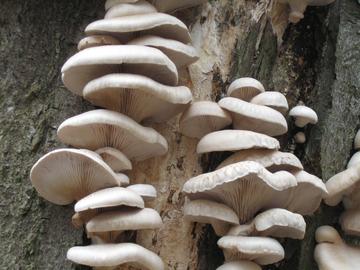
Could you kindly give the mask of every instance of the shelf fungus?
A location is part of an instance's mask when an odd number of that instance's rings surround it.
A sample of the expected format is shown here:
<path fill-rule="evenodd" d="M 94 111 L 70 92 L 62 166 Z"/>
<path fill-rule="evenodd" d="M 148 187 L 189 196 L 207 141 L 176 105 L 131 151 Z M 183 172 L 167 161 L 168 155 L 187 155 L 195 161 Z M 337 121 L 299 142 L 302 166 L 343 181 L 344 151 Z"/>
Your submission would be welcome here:
<path fill-rule="evenodd" d="M 335 269 L 348 270 L 360 269 L 360 248 L 355 246 L 351 246 L 345 243 L 341 238 L 339 234 L 333 227 L 327 226 L 321 226 L 316 231 L 315 238 L 318 243 L 315 249 L 314 256 L 320 270 L 331 270 Z"/>
<path fill-rule="evenodd" d="M 188 137 L 195 138 L 199 139 L 210 133 L 224 128 L 232 123 L 230 114 L 223 110 L 216 102 L 206 101 L 199 101 L 191 104 L 187 110 L 182 113 L 179 124 L 181 133 Z"/>
<path fill-rule="evenodd" d="M 285 96 L 279 92 L 270 91 L 266 91 L 257 95 L 253 98 L 251 99 L 250 103 L 266 106 L 271 108 L 279 112 L 285 116 L 289 108 L 287 100 Z"/>
<path fill-rule="evenodd" d="M 147 184 L 135 184 L 127 187 L 129 190 L 133 191 L 142 197 L 145 202 L 150 202 L 156 199 L 157 195 L 157 192 L 154 186 Z"/>

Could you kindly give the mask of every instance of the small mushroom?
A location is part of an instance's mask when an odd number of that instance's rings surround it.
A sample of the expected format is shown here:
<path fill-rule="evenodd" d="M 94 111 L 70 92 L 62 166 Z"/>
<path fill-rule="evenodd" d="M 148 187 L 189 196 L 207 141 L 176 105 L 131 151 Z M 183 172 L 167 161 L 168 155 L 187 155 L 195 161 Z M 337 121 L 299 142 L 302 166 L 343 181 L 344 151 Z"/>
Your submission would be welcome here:
<path fill-rule="evenodd" d="M 122 243 L 120 244 L 103 244 L 80 247 L 73 247 L 68 250 L 67 255 L 67 259 L 76 263 L 93 267 L 114 267 L 126 264 L 130 264 L 142 267 L 149 270 L 164 270 L 165 268 L 164 264 L 159 256 L 152 252 L 136 244 L 130 243 Z"/>
<path fill-rule="evenodd" d="M 283 170 L 287 171 L 291 171 L 302 170 L 303 167 L 300 161 L 296 156 L 291 153 L 276 151 L 278 150 L 258 149 L 250 149 L 246 150 L 242 150 L 233 154 L 222 162 L 217 168 L 219 169 L 228 165 L 242 161 L 253 161 L 257 162 L 263 166 L 267 169 L 272 172 Z"/>
<path fill-rule="evenodd" d="M 92 35 L 94 36 L 89 36 L 84 38 L 79 41 L 78 46 L 78 51 L 93 47 L 109 45 L 120 45 L 120 42 L 116 39 L 110 36 L 104 35 Z"/>
<path fill-rule="evenodd" d="M 341 227 L 344 232 L 349 235 L 358 236 L 360 236 L 360 210 L 358 209 L 349 209 L 351 210 L 347 210 L 341 215 L 340 220 Z"/>
<path fill-rule="evenodd" d="M 116 149 L 109 147 L 106 147 L 96 150 L 96 153 L 100 155 L 104 161 L 106 163 L 110 166 L 113 171 L 118 171 L 118 172 L 132 169 L 132 165 L 130 160 L 120 151 Z"/>
<path fill-rule="evenodd" d="M 127 189 L 134 191 L 136 193 L 142 197 L 145 202 L 147 202 L 155 200 L 157 196 L 157 192 L 155 188 L 151 185 L 147 184 L 135 184 L 127 187 Z"/>
<path fill-rule="evenodd" d="M 263 105 L 263 106 L 267 106 L 279 112 L 284 115 L 286 114 L 289 108 L 288 103 L 286 98 L 282 93 L 273 91 L 268 91 L 259 94 L 252 98 L 250 102 L 254 104 Z"/>
<path fill-rule="evenodd" d="M 126 186 L 130 184 L 130 180 L 128 176 L 124 174 L 120 173 L 116 173 L 116 177 L 118 182 L 119 182 L 119 186 Z"/>
<path fill-rule="evenodd" d="M 219 130 L 231 124 L 232 122 L 230 115 L 220 107 L 217 103 L 209 101 L 200 101 L 192 103 L 186 111 L 182 115 L 180 119 L 180 132 L 186 136 L 193 138 L 201 138 L 207 134 L 211 132 Z"/>
<path fill-rule="evenodd" d="M 318 264 L 319 270 L 335 270 L 333 269 L 349 270 L 360 269 L 360 251 L 359 247 L 351 246 L 346 244 L 341 238 L 337 231 L 333 227 L 327 226 L 322 226 L 317 229 L 315 236 L 318 243 L 315 249 L 314 256 L 315 260 Z"/>
<path fill-rule="evenodd" d="M 250 131 L 240 130 L 223 130 L 210 133 L 204 136 L 199 142 L 197 146 L 197 153 L 201 154 L 204 153 L 219 151 L 237 151 L 247 149 L 271 149 L 276 150 L 280 148 L 278 140 L 266 135 Z"/>
<path fill-rule="evenodd" d="M 149 47 L 133 45 L 109 45 L 107 46 L 93 47 L 81 51 L 69 58 L 63 66 L 61 71 L 64 85 L 71 91 L 76 94 L 81 96 L 84 88 L 87 83 L 95 79 L 110 73 L 116 73 L 121 70 L 124 73 L 132 73 L 146 76 L 159 82 L 170 85 L 176 85 L 178 82 L 178 73 L 175 65 L 167 56 L 157 49 Z"/>
<path fill-rule="evenodd" d="M 226 261 L 243 260 L 249 260 L 253 261 L 258 264 L 262 265 L 266 265 L 275 263 L 281 261 L 284 257 L 285 253 L 283 248 L 280 243 L 276 240 L 271 238 L 265 237 L 257 237 L 235 236 L 224 236 L 218 240 L 218 246 L 223 249 Z"/>
<path fill-rule="evenodd" d="M 66 205 L 78 200 L 95 191 L 109 187 L 113 187 L 119 185 L 116 175 L 106 163 L 95 153 L 88 150 L 66 149 L 59 149 L 49 153 L 40 158 L 32 168 L 30 174 L 31 182 L 41 197 L 55 204 L 62 205 Z"/>
<path fill-rule="evenodd" d="M 189 105 L 192 100 L 192 94 L 189 88 L 182 86 L 175 87 L 164 85 L 144 76 L 133 74 L 118 73 L 116 74 L 109 74 L 93 80 L 88 83 L 84 88 L 83 93 L 85 99 L 98 106 L 111 110 L 119 112 L 128 116 L 139 123 L 147 120 L 157 122 L 164 122 L 185 110 Z"/>
<path fill-rule="evenodd" d="M 236 98 L 230 97 L 219 100 L 219 106 L 228 111 L 232 115 L 234 129 L 248 130 L 265 134 L 271 136 L 276 136 L 281 135 L 287 132 L 288 128 L 286 120 L 282 114 L 275 110 L 271 108 L 265 106 L 254 104 Z"/>
<path fill-rule="evenodd" d="M 360 129 L 356 134 L 354 141 L 354 149 L 356 150 L 360 149 Z"/>
<path fill-rule="evenodd" d="M 104 19 L 109 19 L 119 17 L 136 15 L 152 13 L 156 13 L 157 11 L 155 7 L 151 4 L 148 2 L 144 0 L 138 0 L 137 2 L 133 3 L 119 3 L 115 5 L 108 9 L 105 15 Z"/>
<path fill-rule="evenodd" d="M 258 163 L 251 161 L 243 161 L 224 167 L 213 172 L 206 173 L 189 179 L 183 186 L 183 192 L 192 200 L 202 199 L 215 201 L 226 205 L 233 209 L 238 216 L 241 223 L 249 222 L 258 211 L 273 208 L 285 208 L 293 193 L 290 188 L 297 186 L 295 177 L 287 172 L 283 171 L 271 173 Z"/>
<path fill-rule="evenodd" d="M 296 143 L 299 144 L 304 144 L 306 141 L 306 136 L 304 132 L 299 132 L 295 134 L 294 138 Z"/>
<path fill-rule="evenodd" d="M 202 4 L 208 2 L 205 0 L 180 0 L 182 1 L 174 0 L 152 0 L 152 1 L 159 11 L 164 12 L 171 13 L 179 10 L 188 8 Z"/>
<path fill-rule="evenodd" d="M 182 43 L 176 40 L 168 39 L 162 37 L 146 35 L 132 40 L 127 45 L 139 45 L 151 47 L 158 49 L 164 53 L 177 67 L 177 68 L 181 68 L 189 65 L 197 61 L 199 58 L 198 54 L 196 50 L 193 46 Z"/>
<path fill-rule="evenodd" d="M 259 94 L 265 92 L 265 89 L 263 85 L 257 80 L 252 78 L 246 77 L 242 78 L 240 78 L 232 82 L 227 91 L 228 96 L 244 100 L 245 101 L 249 101 L 254 97 Z"/>
<path fill-rule="evenodd" d="M 185 219 L 194 222 L 209 224 L 211 224 L 215 232 L 218 236 L 222 236 L 226 234 L 230 228 L 231 225 L 239 224 L 239 220 L 236 214 L 232 209 L 227 206 L 223 204 L 208 200 L 195 200 L 186 203 L 183 210 Z"/>
<path fill-rule="evenodd" d="M 147 14 L 142 14 L 108 19 L 104 19 L 93 22 L 88 25 L 85 30 L 86 35 L 109 35 L 114 37 L 124 44 L 135 38 L 144 34 L 149 35 L 154 35 L 169 39 L 177 40 L 185 44 L 189 43 L 191 39 L 188 29 L 185 24 L 175 17 L 164 13 L 149 13 Z"/>
<path fill-rule="evenodd" d="M 298 127 L 303 127 L 310 123 L 311 124 L 316 124 L 318 121 L 318 117 L 315 111 L 308 107 L 304 106 L 296 106 L 290 110 L 289 115 L 295 118 L 295 125 Z"/>
<path fill-rule="evenodd" d="M 135 160 L 140 161 L 148 158 L 165 154 L 168 149 L 168 144 L 164 137 L 151 128 L 141 126 L 137 122 L 126 116 L 116 112 L 101 109 L 86 112 L 68 119 L 61 124 L 58 129 L 58 136 L 62 142 L 77 147 L 90 149 L 94 150 L 105 147 L 111 147 L 121 151 L 131 160 Z"/>
<path fill-rule="evenodd" d="M 250 261 L 240 260 L 236 261 L 227 262 L 216 269 L 217 270 L 261 270 L 261 267 L 255 263 Z"/>
<path fill-rule="evenodd" d="M 347 165 L 347 168 L 349 168 L 360 165 L 360 151 L 356 153 L 352 156 Z"/>

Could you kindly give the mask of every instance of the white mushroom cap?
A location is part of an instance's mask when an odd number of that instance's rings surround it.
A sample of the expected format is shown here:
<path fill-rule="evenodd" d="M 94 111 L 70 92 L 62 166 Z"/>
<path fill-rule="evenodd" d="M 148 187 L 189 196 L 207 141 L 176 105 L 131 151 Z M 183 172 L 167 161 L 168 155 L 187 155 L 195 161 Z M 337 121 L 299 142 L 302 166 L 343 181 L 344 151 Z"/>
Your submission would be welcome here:
<path fill-rule="evenodd" d="M 279 142 L 276 139 L 266 135 L 250 131 L 238 130 L 223 130 L 210 133 L 204 136 L 199 142 L 197 146 L 197 154 L 205 153 L 217 151 L 237 151 L 247 149 L 274 149 L 276 150 L 280 148 Z"/>
<path fill-rule="evenodd" d="M 131 73 L 143 75 L 151 78 L 161 83 L 172 85 L 176 85 L 178 81 L 178 75 L 176 67 L 172 61 L 167 56 L 157 49 L 148 47 L 133 45 L 110 45 L 104 46 L 89 48 L 79 52 L 66 61 L 61 70 L 63 83 L 69 90 L 78 95 L 82 95 L 83 89 L 87 83 L 106 74 L 122 72 L 123 73 Z"/>
<path fill-rule="evenodd" d="M 347 165 L 347 168 L 349 168 L 360 165 L 360 151 L 356 153 L 352 156 Z"/>
<path fill-rule="evenodd" d="M 231 124 L 232 122 L 230 115 L 219 106 L 216 102 L 206 101 L 193 102 L 186 111 L 182 115 L 180 119 L 180 132 L 186 136 L 193 138 L 201 138 L 207 134 L 211 132 L 219 130 Z"/>
<path fill-rule="evenodd" d="M 234 261 L 228 262 L 222 265 L 215 270 L 261 270 L 261 267 L 255 263 L 250 261 L 238 260 L 239 261 Z"/>
<path fill-rule="evenodd" d="M 135 184 L 127 187 L 127 189 L 131 190 L 135 192 L 142 197 L 145 202 L 151 201 L 155 200 L 157 196 L 157 192 L 155 188 L 151 185 L 147 184 Z"/>
<path fill-rule="evenodd" d="M 73 247 L 68 250 L 67 255 L 67 259 L 79 264 L 95 267 L 113 267 L 128 263 L 139 265 L 144 268 L 150 270 L 164 270 L 165 268 L 164 264 L 159 256 L 152 252 L 136 244 L 130 243 L 123 243 L 119 244 L 110 244 L 94 245 L 82 247 Z"/>
<path fill-rule="evenodd" d="M 78 49 L 79 51 L 82 50 L 92 47 L 108 45 L 119 45 L 120 43 L 118 40 L 113 37 L 105 35 L 92 35 L 94 36 L 89 36 L 84 38 L 79 41 L 78 45 Z"/>
<path fill-rule="evenodd" d="M 294 137 L 296 143 L 300 144 L 304 144 L 306 141 L 306 136 L 304 132 L 297 132 Z"/>
<path fill-rule="evenodd" d="M 109 9 L 107 11 L 104 18 L 107 19 L 118 17 L 119 17 L 144 14 L 153 13 L 157 12 L 156 8 L 151 4 L 148 2 L 144 0 L 140 0 L 134 3 L 119 3 L 113 6 Z"/>
<path fill-rule="evenodd" d="M 183 185 L 183 192 L 192 200 L 202 199 L 211 200 L 224 204 L 233 209 L 238 216 L 241 223 L 249 222 L 258 211 L 273 208 L 285 208 L 293 194 L 290 189 L 297 185 L 295 177 L 289 173 L 284 171 L 277 172 L 273 174 L 268 171 L 258 163 L 251 161 L 245 161 L 226 166 L 213 172 L 203 174 L 190 179 Z"/>
<path fill-rule="evenodd" d="M 129 230 L 135 230 L 158 229 L 163 225 L 162 220 L 158 212 L 153 209 L 149 208 L 142 209 L 124 209 L 113 211 L 109 211 L 101 213 L 92 218 L 86 225 L 86 229 L 89 234 L 92 234 L 108 232 L 113 232 Z"/>
<path fill-rule="evenodd" d="M 130 180 L 128 176 L 124 174 L 120 173 L 116 173 L 116 177 L 119 183 L 119 186 L 126 186 L 130 184 Z"/>
<path fill-rule="evenodd" d="M 246 150 L 242 150 L 233 154 L 222 162 L 217 168 L 221 168 L 236 162 L 244 161 L 248 160 L 257 162 L 263 166 L 270 171 L 273 172 L 281 170 L 289 171 L 290 170 L 302 170 L 303 167 L 300 161 L 294 154 L 286 152 L 281 152 L 276 150 L 260 149 L 250 149 Z"/>
<path fill-rule="evenodd" d="M 318 117 L 315 111 L 308 107 L 304 106 L 296 106 L 290 110 L 289 115 L 295 118 L 295 125 L 298 127 L 303 127 L 310 123 L 311 124 L 316 124 L 318 121 Z"/>
<path fill-rule="evenodd" d="M 114 6 L 119 4 L 128 3 L 135 3 L 139 1 L 140 0 L 106 0 L 105 5 L 105 9 L 106 11 L 113 7 Z"/>
<path fill-rule="evenodd" d="M 360 180 L 360 164 L 359 164 L 335 175 L 329 179 L 326 183 L 326 187 L 328 192 L 328 194 L 325 199 L 325 203 L 331 206 L 335 206 L 342 200 L 344 196 L 351 196 L 351 194 L 354 191 L 358 192 Z"/>
<path fill-rule="evenodd" d="M 340 220 L 341 227 L 344 232 L 349 235 L 360 236 L 360 210 L 358 209 L 350 209 L 352 210 L 347 210 L 341 215 Z"/>
<path fill-rule="evenodd" d="M 356 150 L 360 149 L 360 129 L 356 134 L 354 141 L 354 149 Z"/>
<path fill-rule="evenodd" d="M 297 186 L 294 188 L 295 194 L 292 199 L 287 208 L 290 211 L 299 213 L 302 215 L 310 215 L 314 213 L 319 207 L 323 198 L 325 198 L 328 194 L 326 186 L 322 180 L 316 176 L 302 170 L 300 171 L 293 171 L 292 173 L 295 177 L 297 181 Z"/>
<path fill-rule="evenodd" d="M 100 155 L 104 161 L 106 163 L 110 166 L 112 170 L 117 171 L 131 170 L 132 168 L 132 164 L 130 160 L 120 151 L 116 149 L 109 147 L 106 147 L 96 150 L 96 153 Z"/>
<path fill-rule="evenodd" d="M 148 158 L 165 154 L 168 149 L 168 144 L 164 137 L 154 130 L 154 129 L 142 126 L 130 118 L 119 113 L 105 110 L 94 110 L 70 118 L 63 122 L 58 129 L 58 138 L 64 143 L 71 145 L 75 147 L 84 148 L 95 150 L 104 147 L 112 147 L 121 151 L 130 159 L 140 161 Z"/>
<path fill-rule="evenodd" d="M 230 112 L 231 116 L 232 116 L 234 129 L 238 129 L 249 130 L 265 134 L 272 136 L 277 136 L 286 133 L 288 129 L 286 120 L 282 114 L 275 110 L 271 108 L 265 106 L 254 104 L 236 98 L 230 97 L 220 99 L 219 103 L 220 107 Z"/>
<path fill-rule="evenodd" d="M 65 149 L 60 149 L 51 152 L 40 158 L 32 168 L 30 174 L 32 184 L 40 195 L 40 196 L 53 203 L 61 205 L 66 205 L 78 200 L 91 193 L 101 189 L 118 185 L 115 173 L 111 169 L 96 153 L 87 150 Z"/>
<path fill-rule="evenodd" d="M 282 93 L 273 91 L 268 91 L 259 94 L 253 98 L 252 98 L 250 102 L 255 104 L 267 106 L 276 110 L 285 115 L 289 109 L 287 100 L 285 96 Z"/>
<path fill-rule="evenodd" d="M 227 206 L 223 204 L 208 200 L 196 200 L 185 203 L 183 212 L 185 219 L 194 222 L 210 224 L 212 225 L 216 234 L 220 236 L 225 235 L 230 228 L 231 224 L 239 224 L 239 219 L 236 214 L 232 209 Z"/>
<path fill-rule="evenodd" d="M 126 115 L 138 122 L 148 119 L 157 122 L 165 122 L 187 108 L 192 100 L 192 94 L 189 88 L 182 86 L 173 87 L 161 84 L 151 79 L 141 75 L 129 74 L 122 73 L 120 74 L 109 74 L 91 81 L 86 85 L 83 91 L 84 98 L 96 105 L 106 108 L 110 110 L 117 111 Z"/>
<path fill-rule="evenodd" d="M 283 248 L 280 243 L 276 240 L 271 238 L 263 237 L 257 237 L 235 236 L 224 236 L 218 240 L 218 246 L 223 249 L 226 261 L 239 260 L 250 260 L 256 262 L 257 264 L 264 265 L 272 264 L 281 261 L 284 257 L 285 253 Z"/>
<path fill-rule="evenodd" d="M 152 1 L 159 11 L 168 13 L 173 12 L 191 7 L 205 3 L 206 3 L 206 0 L 180 0 L 182 1 L 174 0 L 152 0 Z"/>
<path fill-rule="evenodd" d="M 186 44 L 191 41 L 189 31 L 185 24 L 175 17 L 164 13 L 147 13 L 149 14 L 144 14 L 129 16 L 107 19 L 99 20 L 91 23 L 86 27 L 85 32 L 88 35 L 104 34 L 113 36 L 121 42 L 126 43 L 133 39 L 135 37 L 142 35 L 154 35 L 179 41 Z"/>
<path fill-rule="evenodd" d="M 232 82 L 227 91 L 228 96 L 244 100 L 245 101 L 249 101 L 254 97 L 259 94 L 266 91 L 263 85 L 257 80 L 252 78 L 246 77 L 235 80 L 235 81 Z"/>
<path fill-rule="evenodd" d="M 176 40 L 168 39 L 162 37 L 147 35 L 131 40 L 127 45 L 141 45 L 146 46 L 153 47 L 158 49 L 168 56 L 171 61 L 179 68 L 187 66 L 197 61 L 199 58 L 198 54 L 196 50 L 193 46 L 185 44 Z"/>

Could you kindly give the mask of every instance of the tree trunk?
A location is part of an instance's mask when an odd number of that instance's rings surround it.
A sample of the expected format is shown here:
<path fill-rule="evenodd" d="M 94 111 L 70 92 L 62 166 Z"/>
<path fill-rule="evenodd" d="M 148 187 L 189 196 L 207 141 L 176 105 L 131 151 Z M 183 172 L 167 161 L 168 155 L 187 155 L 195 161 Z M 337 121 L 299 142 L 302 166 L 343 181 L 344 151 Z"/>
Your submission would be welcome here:
<path fill-rule="evenodd" d="M 181 84 L 187 85 L 192 89 L 195 100 L 217 100 L 225 94 L 228 85 L 233 79 L 243 76 L 252 76 L 262 81 L 267 90 L 276 90 L 286 94 L 291 107 L 302 101 L 317 111 L 320 121 L 317 125 L 307 129 L 308 142 L 303 146 L 295 145 L 292 138 L 297 129 L 290 125 L 287 137 L 281 138 L 283 150 L 294 152 L 303 161 L 306 170 L 326 180 L 335 173 L 343 169 L 352 151 L 352 141 L 357 130 L 360 126 L 360 6 L 356 0 L 342 0 L 328 7 L 309 8 L 300 24 L 288 26 L 281 45 L 277 43 L 268 15 L 269 1 L 219 0 L 177 14 L 190 28 L 194 44 L 200 53 L 200 60 L 181 74 Z M 55 1 L 44 0 L 2 0 L 0 8 L 0 74 L 1 78 L 0 151 L 1 158 L 0 183 L 0 269 L 69 269 L 73 267 L 66 259 L 66 251 L 70 246 L 88 244 L 87 240 L 82 231 L 74 229 L 70 223 L 73 206 L 61 207 L 42 200 L 30 184 L 29 171 L 38 158 L 52 149 L 63 147 L 56 138 L 56 129 L 64 119 L 94 108 L 64 88 L 61 81 L 60 68 L 67 58 L 74 54 L 85 27 L 89 22 L 104 17 L 103 1 L 89 0 Z M 157 231 L 138 232 L 135 237 L 138 243 L 158 253 L 169 269 L 188 270 L 213 270 L 223 263 L 223 256 L 216 244 L 217 239 L 210 226 L 186 223 L 182 215 L 184 196 L 181 192 L 182 184 L 192 176 L 212 170 L 224 159 L 223 155 L 215 154 L 200 156 L 195 153 L 197 141 L 181 135 L 178 129 L 178 118 L 167 123 L 154 126 L 170 142 L 168 155 L 136 164 L 131 176 L 132 183 L 152 183 L 157 189 L 159 195 L 153 206 L 161 215 L 164 221 L 164 227 Z M 306 219 L 308 228 L 305 241 L 284 240 L 286 259 L 278 265 L 264 268 L 269 269 L 299 270 L 318 269 L 313 261 L 314 231 L 321 224 L 337 224 L 341 206 L 332 208 L 323 206 L 314 216 Z"/>

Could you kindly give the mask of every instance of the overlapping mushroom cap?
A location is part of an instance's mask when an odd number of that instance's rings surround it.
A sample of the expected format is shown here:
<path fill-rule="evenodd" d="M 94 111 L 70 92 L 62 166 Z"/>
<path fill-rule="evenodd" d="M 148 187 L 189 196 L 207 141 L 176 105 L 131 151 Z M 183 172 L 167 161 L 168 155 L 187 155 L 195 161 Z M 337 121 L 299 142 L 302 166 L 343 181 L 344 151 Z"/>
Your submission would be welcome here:
<path fill-rule="evenodd" d="M 91 81 L 86 85 L 83 91 L 84 98 L 96 105 L 104 108 L 122 113 L 128 116 L 138 122 L 140 122 L 146 119 L 156 122 L 164 122 L 186 109 L 192 100 L 192 93 L 187 87 L 183 86 L 174 87 L 161 84 L 147 77 L 140 75 L 120 73 L 122 74 L 112 74 L 106 75 Z"/>
<path fill-rule="evenodd" d="M 288 104 L 287 100 L 285 96 L 279 92 L 269 91 L 258 94 L 253 98 L 252 98 L 250 102 L 255 104 L 267 106 L 274 109 L 278 111 L 284 115 L 287 113 L 288 109 Z"/>
<path fill-rule="evenodd" d="M 242 78 L 240 78 L 232 82 L 227 91 L 228 96 L 244 100 L 245 101 L 249 101 L 254 97 L 259 94 L 265 92 L 265 89 L 263 85 L 257 80 L 252 78 L 246 77 Z"/>
<path fill-rule="evenodd" d="M 293 194 L 291 188 L 297 185 L 295 177 L 289 173 L 284 171 L 277 172 L 273 174 L 268 171 L 258 163 L 251 161 L 245 161 L 229 165 L 213 172 L 203 174 L 192 178 L 185 183 L 183 187 L 183 192 L 192 200 L 203 199 L 212 200 L 226 205 L 233 209 L 238 216 L 241 223 L 248 222 L 258 211 L 273 208 L 285 208 Z"/>
<path fill-rule="evenodd" d="M 151 47 L 132 45 L 107 45 L 109 46 L 92 47 L 79 52 L 66 61 L 62 68 L 62 79 L 65 86 L 71 91 L 78 95 L 82 95 L 83 89 L 88 82 L 107 74 L 120 72 L 125 73 L 131 73 L 143 75 L 165 84 L 174 85 L 178 84 L 178 74 L 175 64 L 164 54 L 159 50 Z"/>
<path fill-rule="evenodd" d="M 105 147 L 96 150 L 96 153 L 99 154 L 104 161 L 106 163 L 110 166 L 112 170 L 117 171 L 131 170 L 132 169 L 132 165 L 130 160 L 120 151 L 116 149 L 109 147 Z"/>
<path fill-rule="evenodd" d="M 155 188 L 151 185 L 147 184 L 135 184 L 127 187 L 127 189 L 134 191 L 136 193 L 142 197 L 145 202 L 151 201 L 155 200 L 157 196 L 157 192 Z"/>
<path fill-rule="evenodd" d="M 295 125 L 299 127 L 303 127 L 310 123 L 311 124 L 316 124 L 318 121 L 318 117 L 315 111 L 310 108 L 306 106 L 296 106 L 290 110 L 289 115 L 295 118 Z"/>
<path fill-rule="evenodd" d="M 288 129 L 286 120 L 282 114 L 275 110 L 271 108 L 261 105 L 253 104 L 236 98 L 230 97 L 220 99 L 219 103 L 220 107 L 230 112 L 233 120 L 233 125 L 235 129 L 249 130 L 265 134 L 272 136 L 277 136 L 286 133 Z"/>
<path fill-rule="evenodd" d="M 120 150 L 130 159 L 140 161 L 148 158 L 165 154 L 168 149 L 168 145 L 164 137 L 154 130 L 154 129 L 142 126 L 130 118 L 119 113 L 105 110 L 93 110 L 70 118 L 63 122 L 58 129 L 58 136 L 62 142 L 77 147 L 90 149 L 94 150 L 105 147 L 111 147 Z"/>
<path fill-rule="evenodd" d="M 115 4 L 110 8 L 107 11 L 104 18 L 107 19 L 126 16 L 145 14 L 152 13 L 156 13 L 157 9 L 151 4 L 147 1 L 143 0 L 139 0 L 135 2 L 120 2 L 116 4 Z"/>
<path fill-rule="evenodd" d="M 111 187 L 119 185 L 116 175 L 106 163 L 95 153 L 87 150 L 67 149 L 60 149 L 51 152 L 40 158 L 32 168 L 30 174 L 31 181 L 40 196 L 53 203 L 61 205 L 69 204 L 76 200 L 78 200 L 91 193 L 104 188 Z"/>
<path fill-rule="evenodd" d="M 68 259 L 76 263 L 93 267 L 115 267 L 124 264 L 131 264 L 142 267 L 149 270 L 164 270 L 165 268 L 164 264 L 159 256 L 152 252 L 136 244 L 130 243 L 123 243 L 119 244 L 109 244 L 93 245 L 81 247 L 73 247 L 68 250 L 67 255 Z"/>
<path fill-rule="evenodd" d="M 355 166 L 360 165 L 360 151 L 358 152 L 357 152 L 352 156 L 347 165 L 347 168 L 350 168 Z"/>
<path fill-rule="evenodd" d="M 109 45 L 119 45 L 120 43 L 118 40 L 110 36 L 106 35 L 92 35 L 94 36 L 89 36 L 84 38 L 79 41 L 78 45 L 78 49 L 79 51 L 82 50 L 92 47 L 102 46 Z"/>
<path fill-rule="evenodd" d="M 207 134 L 211 132 L 219 130 L 231 124 L 232 122 L 230 115 L 220 107 L 217 103 L 209 101 L 201 101 L 192 103 L 186 111 L 182 115 L 180 121 L 180 132 L 185 135 L 189 137 L 196 138 L 201 138 Z"/>

